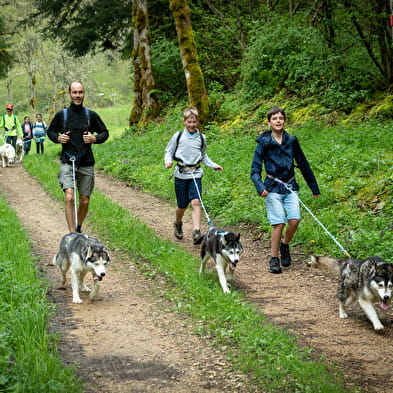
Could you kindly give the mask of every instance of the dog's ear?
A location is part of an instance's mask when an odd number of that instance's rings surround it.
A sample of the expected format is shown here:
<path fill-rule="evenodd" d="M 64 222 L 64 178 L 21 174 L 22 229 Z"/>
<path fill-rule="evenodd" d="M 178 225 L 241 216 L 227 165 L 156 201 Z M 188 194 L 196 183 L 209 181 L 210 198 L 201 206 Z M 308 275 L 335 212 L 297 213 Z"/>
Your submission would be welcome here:
<path fill-rule="evenodd" d="M 240 233 L 238 233 L 237 236 L 236 240 L 239 241 L 240 237 Z"/>
<path fill-rule="evenodd" d="M 85 260 L 87 261 L 93 254 L 93 250 L 91 246 L 88 246 L 86 255 Z"/>

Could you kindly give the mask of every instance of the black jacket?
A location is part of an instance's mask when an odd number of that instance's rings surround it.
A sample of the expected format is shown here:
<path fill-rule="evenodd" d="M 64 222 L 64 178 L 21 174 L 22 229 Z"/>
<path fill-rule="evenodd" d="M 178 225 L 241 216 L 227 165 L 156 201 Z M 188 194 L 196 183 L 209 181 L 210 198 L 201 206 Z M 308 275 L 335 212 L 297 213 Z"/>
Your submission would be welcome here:
<path fill-rule="evenodd" d="M 265 189 L 269 192 L 273 192 L 283 194 L 290 193 L 284 186 L 273 179 L 277 178 L 287 183 L 291 184 L 293 190 L 298 191 L 299 187 L 295 179 L 294 164 L 294 160 L 311 190 L 314 196 L 320 194 L 318 185 L 314 175 L 296 137 L 284 131 L 281 145 L 276 142 L 272 136 L 272 131 L 270 130 L 260 135 L 256 140 L 258 144 L 255 150 L 252 163 L 251 174 L 251 178 L 256 188 L 259 196 Z M 262 167 L 262 163 L 264 163 L 264 167 L 267 175 L 264 182 L 261 177 Z"/>
<path fill-rule="evenodd" d="M 66 129 L 64 129 L 64 122 L 63 111 L 57 112 L 51 122 L 47 130 L 47 134 L 51 142 L 58 143 L 58 136 L 66 131 L 70 131 L 70 141 L 66 144 L 62 144 L 62 151 L 59 159 L 64 163 L 71 163 L 69 159 L 74 156 L 78 166 L 93 166 L 95 162 L 91 146 L 91 144 L 84 143 L 83 138 L 83 132 L 88 131 L 95 134 L 97 140 L 95 143 L 100 144 L 106 141 L 109 137 L 109 133 L 104 123 L 96 112 L 89 110 L 89 120 L 86 116 L 85 110 L 83 106 L 71 104 L 67 110 L 67 114 Z"/>

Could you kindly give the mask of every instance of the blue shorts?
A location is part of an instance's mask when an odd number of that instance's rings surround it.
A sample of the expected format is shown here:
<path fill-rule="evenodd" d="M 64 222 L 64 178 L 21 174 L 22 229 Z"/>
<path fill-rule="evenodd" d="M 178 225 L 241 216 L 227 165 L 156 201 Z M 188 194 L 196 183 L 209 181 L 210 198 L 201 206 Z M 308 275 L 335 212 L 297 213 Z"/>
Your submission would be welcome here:
<path fill-rule="evenodd" d="M 281 194 L 269 192 L 265 200 L 267 214 L 268 220 L 271 225 L 284 224 L 291 219 L 301 220 L 300 211 L 300 207 L 297 192 L 291 192 L 287 194 Z"/>
<path fill-rule="evenodd" d="M 191 200 L 196 199 L 200 199 L 199 197 L 202 193 L 202 185 L 201 178 L 196 178 L 194 183 L 194 179 L 183 179 L 175 178 L 175 190 L 177 202 L 177 206 L 180 208 L 187 208 Z M 199 191 L 199 196 L 198 191 L 195 184 L 196 181 Z"/>

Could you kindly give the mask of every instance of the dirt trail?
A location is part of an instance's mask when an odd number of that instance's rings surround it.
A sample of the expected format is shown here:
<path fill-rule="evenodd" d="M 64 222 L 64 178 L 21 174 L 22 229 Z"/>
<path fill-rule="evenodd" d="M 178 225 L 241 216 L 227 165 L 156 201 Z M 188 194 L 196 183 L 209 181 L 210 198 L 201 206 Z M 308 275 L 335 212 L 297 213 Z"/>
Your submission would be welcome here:
<path fill-rule="evenodd" d="M 62 205 L 50 199 L 34 179 L 29 178 L 19 164 L 12 168 L 0 169 L 0 188 L 30 234 L 36 252 L 40 257 L 40 268 L 46 272 L 51 283 L 49 297 L 57 304 L 59 311 L 52 328 L 63 336 L 60 348 L 66 363 L 79 362 L 81 375 L 87 382 L 88 392 L 122 393 L 135 392 L 230 392 L 254 392 L 255 388 L 246 385 L 246 376 L 233 370 L 223 357 L 219 348 L 212 348 L 201 338 L 191 334 L 186 321 L 175 314 L 164 311 L 170 307 L 162 300 L 157 300 L 150 292 L 151 281 L 146 279 L 133 265 L 133 260 L 112 250 L 112 260 L 98 296 L 94 302 L 87 301 L 80 305 L 72 305 L 70 289 L 59 291 L 59 273 L 55 267 L 48 266 L 62 236 L 67 232 Z M 349 320 L 338 319 L 336 295 L 336 280 L 315 269 L 311 269 L 304 264 L 307 257 L 293 249 L 294 264 L 281 275 L 273 275 L 267 272 L 269 245 L 260 240 L 250 227 L 237 228 L 241 233 L 245 251 L 235 276 L 235 285 L 245 290 L 251 302 L 257 304 L 273 323 L 286 328 L 298 336 L 300 345 L 314 347 L 316 356 L 322 355 L 330 362 L 334 363 L 343 371 L 348 383 L 356 382 L 368 392 L 393 393 L 393 363 L 391 346 L 393 333 L 390 318 L 383 333 L 376 333 L 357 305 L 352 307 Z M 155 230 L 160 237 L 172 240 L 173 206 L 103 174 L 97 174 L 97 189 L 144 221 Z M 199 248 L 191 244 L 191 216 L 187 215 L 184 226 L 185 238 L 182 243 L 189 252 L 198 254 Z"/>

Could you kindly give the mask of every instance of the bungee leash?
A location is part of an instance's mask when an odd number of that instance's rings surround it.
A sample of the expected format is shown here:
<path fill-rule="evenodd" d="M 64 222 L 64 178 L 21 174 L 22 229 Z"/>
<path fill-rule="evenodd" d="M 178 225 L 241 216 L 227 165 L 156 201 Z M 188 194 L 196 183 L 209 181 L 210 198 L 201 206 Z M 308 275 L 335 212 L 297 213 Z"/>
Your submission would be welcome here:
<path fill-rule="evenodd" d="M 190 171 L 192 175 L 198 195 L 201 205 L 203 209 L 208 223 L 211 229 L 212 227 L 213 229 L 213 223 L 209 216 L 205 207 L 200 193 L 199 188 L 194 175 L 193 171 Z"/>
<path fill-rule="evenodd" d="M 289 184 L 277 178 L 270 175 L 267 176 L 272 179 L 278 183 L 282 185 L 288 190 L 291 192 L 296 194 L 298 199 L 300 203 L 306 210 L 322 228 L 325 232 L 335 243 L 348 258 L 352 259 L 351 255 L 349 253 L 339 242 L 328 230 L 312 212 L 302 201 L 296 193 L 292 189 L 292 185 Z"/>
<path fill-rule="evenodd" d="M 72 162 L 72 173 L 73 177 L 74 195 L 74 208 L 75 226 L 75 230 L 77 230 L 78 226 L 77 208 L 76 181 L 76 175 L 75 164 L 76 158 L 77 157 L 73 156 L 68 159 Z"/>

